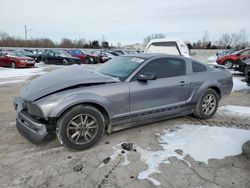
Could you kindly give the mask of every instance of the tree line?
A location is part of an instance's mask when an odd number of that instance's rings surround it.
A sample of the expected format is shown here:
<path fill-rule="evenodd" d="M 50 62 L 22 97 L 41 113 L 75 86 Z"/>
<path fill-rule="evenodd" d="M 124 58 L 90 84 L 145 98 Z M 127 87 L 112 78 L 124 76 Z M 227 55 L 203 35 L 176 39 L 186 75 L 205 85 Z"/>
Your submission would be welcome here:
<path fill-rule="evenodd" d="M 200 39 L 194 42 L 186 41 L 185 42 L 189 48 L 190 49 L 223 49 L 240 48 L 238 49 L 244 48 L 250 45 L 246 31 L 243 29 L 242 29 L 237 32 L 231 33 L 225 33 L 221 34 L 221 35 L 217 41 L 212 41 L 208 32 L 209 31 L 205 31 L 203 37 Z M 151 39 L 155 39 L 164 38 L 168 36 L 162 33 L 155 33 L 148 36 L 143 39 L 143 44 L 146 45 Z"/>
<path fill-rule="evenodd" d="M 113 46 L 110 46 L 109 42 L 105 41 L 101 41 L 95 40 L 91 41 L 87 41 L 83 38 L 80 39 L 72 40 L 68 38 L 64 38 L 58 43 L 55 42 L 48 38 L 29 39 L 27 40 L 20 38 L 10 36 L 6 33 L 0 31 L 0 47 L 24 47 L 43 48 L 93 48 L 97 49 L 99 48 L 103 48 L 108 49 L 106 48 L 110 48 Z"/>

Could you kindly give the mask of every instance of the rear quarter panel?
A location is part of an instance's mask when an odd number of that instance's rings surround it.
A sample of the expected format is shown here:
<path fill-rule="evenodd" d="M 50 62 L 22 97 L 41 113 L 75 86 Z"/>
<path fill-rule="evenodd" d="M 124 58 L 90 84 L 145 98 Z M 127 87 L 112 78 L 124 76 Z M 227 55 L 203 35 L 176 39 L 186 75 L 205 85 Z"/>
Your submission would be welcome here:
<path fill-rule="evenodd" d="M 231 93 L 233 85 L 231 73 L 227 70 L 222 70 L 214 68 L 209 68 L 207 72 L 202 72 L 194 73 L 190 75 L 190 86 L 191 90 L 190 95 L 190 102 L 197 102 L 200 96 L 201 96 L 206 92 L 208 88 L 215 87 L 219 89 L 221 94 L 221 97 L 229 95 Z"/>

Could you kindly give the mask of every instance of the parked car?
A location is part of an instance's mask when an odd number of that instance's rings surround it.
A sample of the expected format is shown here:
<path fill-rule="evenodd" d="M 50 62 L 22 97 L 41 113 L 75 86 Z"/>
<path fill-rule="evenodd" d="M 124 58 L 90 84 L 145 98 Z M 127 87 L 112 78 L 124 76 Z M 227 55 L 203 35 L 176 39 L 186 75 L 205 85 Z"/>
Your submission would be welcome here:
<path fill-rule="evenodd" d="M 38 59 L 39 55 L 37 54 L 36 54 L 29 50 L 23 49 L 25 50 L 15 50 L 18 52 L 23 54 L 24 56 L 32 58 L 36 61 L 34 62 L 39 62 L 39 57 Z"/>
<path fill-rule="evenodd" d="M 221 57 L 222 56 L 231 54 L 240 50 L 236 48 L 234 49 L 220 51 L 219 50 L 216 54 L 217 57 Z"/>
<path fill-rule="evenodd" d="M 161 53 L 173 55 L 178 55 L 190 58 L 190 51 L 186 44 L 181 40 L 180 39 L 170 38 L 165 38 L 161 39 L 153 39 L 149 41 L 145 49 L 144 53 Z"/>
<path fill-rule="evenodd" d="M 86 58 L 86 54 L 84 53 L 83 52 L 83 51 L 77 49 L 73 49 L 71 50 L 67 50 L 67 51 L 71 56 L 80 58 L 82 62 L 83 63 L 84 63 Z"/>
<path fill-rule="evenodd" d="M 120 54 L 116 52 L 112 51 L 108 51 L 108 53 L 112 54 L 114 56 L 120 56 Z"/>
<path fill-rule="evenodd" d="M 103 135 L 105 131 L 109 133 L 129 127 L 160 120 L 184 115 L 193 114 L 198 118 L 205 119 L 210 118 L 215 114 L 219 102 L 221 98 L 230 94 L 233 86 L 232 77 L 231 73 L 224 67 L 207 65 L 191 59 L 179 56 L 148 54 L 140 54 L 122 56 L 112 59 L 94 70 L 90 70 L 76 65 L 60 69 L 37 78 L 22 88 L 19 96 L 15 98 L 14 105 L 17 112 L 17 128 L 21 134 L 33 143 L 40 143 L 52 131 L 56 131 L 57 137 L 62 144 L 71 149 L 82 150 L 90 147 L 97 143 Z"/>
<path fill-rule="evenodd" d="M 42 61 L 46 64 L 66 65 L 79 64 L 81 64 L 82 63 L 80 58 L 76 57 L 72 57 L 71 55 L 66 52 L 62 50 L 45 50 L 41 55 L 41 61 Z"/>
<path fill-rule="evenodd" d="M 246 82 L 249 84 L 250 84 L 250 59 L 248 59 L 244 61 L 245 66 L 244 70 Z"/>
<path fill-rule="evenodd" d="M 85 60 L 85 64 L 96 64 L 101 62 L 100 56 L 93 52 L 83 51 L 84 52 L 86 56 Z"/>
<path fill-rule="evenodd" d="M 121 50 L 114 50 L 116 51 L 112 51 L 120 55 L 125 55 L 127 53 Z"/>
<path fill-rule="evenodd" d="M 239 61 L 241 59 L 245 59 L 250 58 L 250 48 L 248 49 L 246 49 L 238 51 L 228 55 L 222 56 L 217 58 L 217 64 L 221 65 L 225 65 L 226 67 L 230 69 L 234 67 L 234 65 L 236 65 Z"/>
<path fill-rule="evenodd" d="M 0 66 L 3 67 L 19 68 L 23 68 L 34 67 L 34 63 L 35 63 L 34 59 L 29 57 L 24 56 L 23 54 L 16 51 L 8 51 L 0 50 Z"/>
<path fill-rule="evenodd" d="M 107 52 L 99 52 L 98 54 L 100 58 L 100 62 L 103 63 L 104 63 L 109 60 L 115 57 L 115 56 Z"/>

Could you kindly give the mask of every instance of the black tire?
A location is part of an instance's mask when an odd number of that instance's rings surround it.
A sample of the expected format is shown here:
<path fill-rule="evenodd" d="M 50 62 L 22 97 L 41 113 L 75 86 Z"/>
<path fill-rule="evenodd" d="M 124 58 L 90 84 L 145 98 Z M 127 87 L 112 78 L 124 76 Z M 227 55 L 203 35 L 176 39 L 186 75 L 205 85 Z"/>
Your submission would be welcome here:
<path fill-rule="evenodd" d="M 216 113 L 219 101 L 219 97 L 216 91 L 212 89 L 208 89 L 199 99 L 195 107 L 194 112 L 195 117 L 199 118 L 200 119 L 208 119 L 210 118 Z M 206 113 L 206 109 L 203 109 L 203 105 L 208 107 L 209 108 L 210 108 L 208 103 L 206 103 L 206 100 L 208 96 L 213 96 L 214 101 L 215 103 L 214 108 L 212 108 L 210 113 Z M 212 103 L 211 101 L 210 104 Z"/>
<path fill-rule="evenodd" d="M 68 148 L 75 150 L 82 150 L 87 149 L 96 144 L 102 137 L 104 133 L 105 127 L 105 123 L 104 118 L 100 111 L 94 107 L 93 106 L 85 105 L 81 105 L 74 107 L 67 111 L 58 121 L 56 131 L 57 137 L 61 144 L 62 144 Z M 89 125 L 93 122 L 91 121 L 89 122 L 88 118 L 96 122 L 90 126 L 94 125 L 91 129 L 86 128 L 89 123 Z M 84 119 L 85 125 L 82 124 Z M 87 136 L 87 131 L 89 136 L 90 135 L 93 137 Z M 86 121 L 84 117 L 88 117 Z M 81 139 L 82 142 L 79 142 L 79 139 Z M 97 129 L 92 128 L 95 126 L 96 128 Z M 88 137 L 90 138 L 88 141 Z M 70 130 L 73 129 L 74 127 L 74 130 Z M 77 137 L 76 139 L 74 138 Z"/>
<path fill-rule="evenodd" d="M 63 64 L 64 65 L 69 65 L 69 62 L 65 59 L 64 58 L 62 62 Z"/>
<path fill-rule="evenodd" d="M 93 62 L 88 58 L 85 59 L 85 64 L 91 64 Z"/>
<path fill-rule="evenodd" d="M 45 59 L 43 60 L 45 64 L 49 64 L 49 63 L 48 59 Z"/>
<path fill-rule="evenodd" d="M 14 69 L 16 68 L 16 63 L 13 61 L 12 60 L 10 67 Z"/>
<path fill-rule="evenodd" d="M 229 69 L 233 68 L 233 61 L 231 60 L 225 60 L 224 65 Z"/>

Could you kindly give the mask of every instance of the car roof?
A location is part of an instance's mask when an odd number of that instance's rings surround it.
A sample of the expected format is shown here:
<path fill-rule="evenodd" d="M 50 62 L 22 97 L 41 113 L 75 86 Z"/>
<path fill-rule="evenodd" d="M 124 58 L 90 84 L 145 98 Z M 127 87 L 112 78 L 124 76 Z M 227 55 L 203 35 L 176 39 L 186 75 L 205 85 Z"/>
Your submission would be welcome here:
<path fill-rule="evenodd" d="M 160 57 L 176 58 L 180 58 L 187 59 L 183 56 L 175 55 L 171 55 L 160 53 L 141 53 L 137 54 L 129 54 L 123 55 L 121 56 L 132 57 L 147 59 L 155 58 Z"/>

